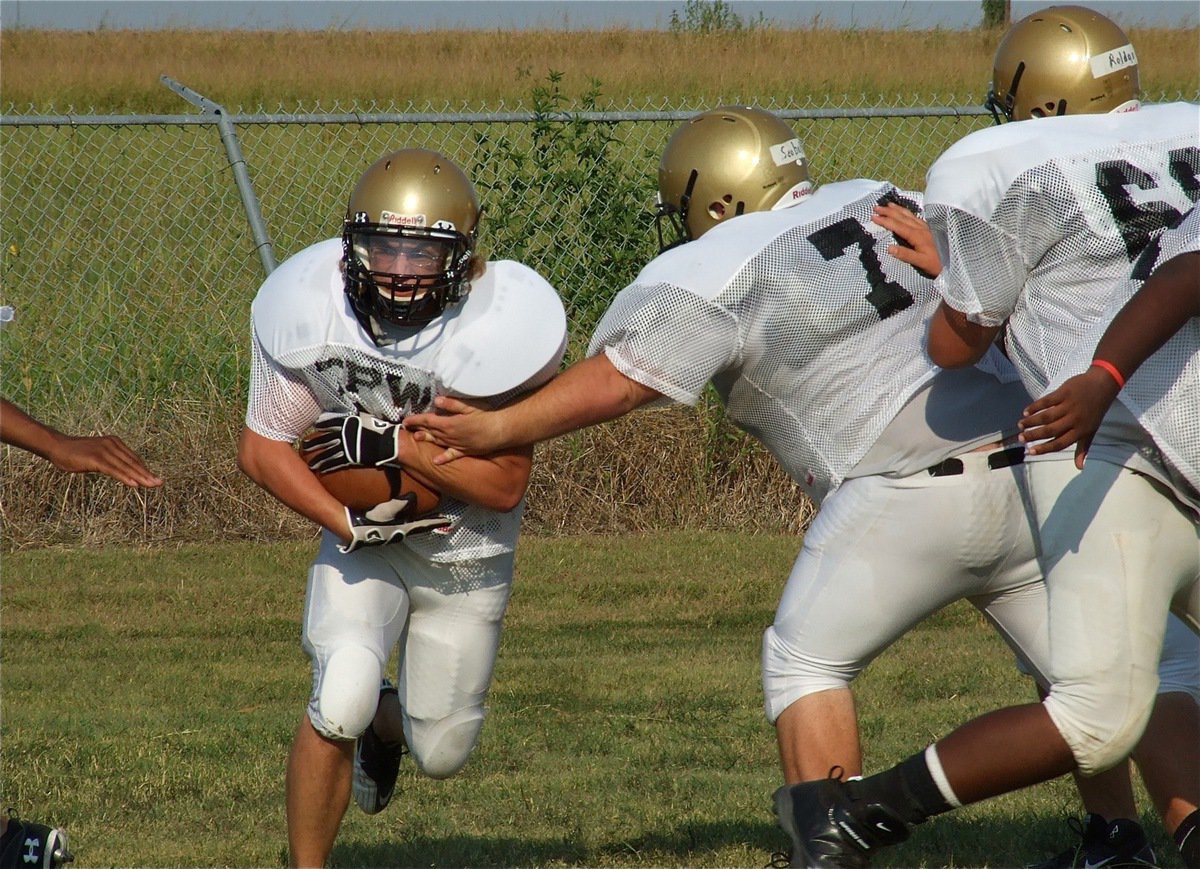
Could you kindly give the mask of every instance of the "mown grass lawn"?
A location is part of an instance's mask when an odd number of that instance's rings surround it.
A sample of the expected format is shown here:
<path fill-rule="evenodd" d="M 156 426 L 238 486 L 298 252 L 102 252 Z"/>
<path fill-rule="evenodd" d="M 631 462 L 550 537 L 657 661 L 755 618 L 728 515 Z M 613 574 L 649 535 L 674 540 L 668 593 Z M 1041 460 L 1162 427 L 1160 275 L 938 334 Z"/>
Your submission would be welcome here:
<path fill-rule="evenodd" d="M 635 537 L 530 538 L 524 541 L 484 735 L 471 764 L 455 779 L 436 783 L 402 771 L 402 796 L 380 817 L 349 811 L 331 862 L 335 866 L 761 866 L 784 841 L 771 816 L 770 795 L 779 782 L 773 736 L 761 713 L 758 644 L 799 541 L 783 535 L 669 533 Z M 80 866 L 284 866 L 283 776 L 286 751 L 306 698 L 310 675 L 298 641 L 305 571 L 312 545 L 223 544 L 177 549 L 39 550 L 7 554 L 3 563 L 3 799 L 24 814 L 67 826 Z M 1004 648 L 970 607 L 954 606 L 920 627 L 871 666 L 858 685 L 869 770 L 900 759 L 972 714 L 1031 695 Z M 1064 816 L 1078 811 L 1069 782 L 1057 782 L 940 819 L 877 864 L 901 866 L 1011 866 L 1043 856 L 1065 842 Z M 1175 864 L 1156 819 L 1146 817 L 1168 867 Z"/>

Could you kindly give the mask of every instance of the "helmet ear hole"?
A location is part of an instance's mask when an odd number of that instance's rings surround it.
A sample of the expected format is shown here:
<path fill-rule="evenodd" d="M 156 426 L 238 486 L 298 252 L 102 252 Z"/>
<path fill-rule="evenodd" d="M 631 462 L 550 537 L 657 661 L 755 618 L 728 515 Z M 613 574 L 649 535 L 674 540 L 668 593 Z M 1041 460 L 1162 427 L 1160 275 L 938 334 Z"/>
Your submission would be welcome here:
<path fill-rule="evenodd" d="M 722 199 L 710 203 L 706 210 L 709 217 L 715 221 L 720 221 L 728 214 L 728 204 L 732 202 L 732 195 L 726 194 Z"/>

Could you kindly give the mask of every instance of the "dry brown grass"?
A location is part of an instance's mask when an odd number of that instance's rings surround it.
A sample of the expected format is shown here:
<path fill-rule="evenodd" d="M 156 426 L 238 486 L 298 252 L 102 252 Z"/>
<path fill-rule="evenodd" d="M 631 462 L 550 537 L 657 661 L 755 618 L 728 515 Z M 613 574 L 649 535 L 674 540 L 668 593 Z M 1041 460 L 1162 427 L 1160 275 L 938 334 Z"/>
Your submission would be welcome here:
<path fill-rule="evenodd" d="M 236 440 L 243 418 L 242 408 L 180 403 L 147 408 L 110 408 L 100 403 L 79 416 L 53 419 L 55 426 L 74 433 L 116 431 L 167 482 L 158 490 L 131 490 L 101 475 L 64 475 L 42 460 L 15 448 L 0 447 L 0 516 L 3 520 L 3 548 L 7 550 L 57 544 L 88 546 L 115 543 L 143 545 L 242 539 L 265 541 L 313 536 L 317 528 L 280 505 L 240 473 L 235 464 Z M 812 516 L 813 506 L 761 448 L 723 423 L 714 426 L 711 416 L 682 408 L 644 412 L 540 446 L 528 496 L 525 530 L 536 534 L 623 533 L 669 528 L 800 532 Z M 154 418 L 173 419 L 171 432 L 154 431 Z"/>
<path fill-rule="evenodd" d="M 848 31 L 770 27 L 737 34 L 704 35 L 618 29 L 589 32 L 273 32 L 133 31 L 65 32 L 8 29 L 0 33 L 0 57 L 3 61 L 0 102 L 17 106 L 104 112 L 186 112 L 186 105 L 158 82 L 164 73 L 230 108 L 275 110 L 281 107 L 360 103 L 490 106 L 527 99 L 531 88 L 552 70 L 564 73 L 564 93 L 582 93 L 592 78 L 601 81 L 603 98 L 618 106 L 658 99 L 676 106 L 683 98 L 736 98 L 802 103 L 811 98 L 958 95 L 968 99 L 984 92 L 998 34 L 991 31 Z M 1200 28 L 1131 30 L 1142 64 L 1145 90 L 1195 93 L 1200 87 Z"/>

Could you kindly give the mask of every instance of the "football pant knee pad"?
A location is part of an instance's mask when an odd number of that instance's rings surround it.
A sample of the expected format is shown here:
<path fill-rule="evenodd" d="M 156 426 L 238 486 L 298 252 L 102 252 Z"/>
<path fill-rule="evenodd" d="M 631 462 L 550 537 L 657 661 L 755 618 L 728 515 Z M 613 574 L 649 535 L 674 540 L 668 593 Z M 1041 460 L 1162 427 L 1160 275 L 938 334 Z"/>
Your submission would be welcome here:
<path fill-rule="evenodd" d="M 484 719 L 484 710 L 480 705 L 459 710 L 441 719 L 432 720 L 409 717 L 406 735 L 414 761 L 425 775 L 437 779 L 449 778 L 463 768 L 478 739 Z"/>
<path fill-rule="evenodd" d="M 335 740 L 352 740 L 361 734 L 373 719 L 378 703 L 383 666 L 372 650 L 359 646 L 344 646 L 334 650 L 317 670 L 314 695 L 309 705 L 309 719 L 318 733 Z"/>
<path fill-rule="evenodd" d="M 1156 673 L 1141 674 L 1130 680 L 1127 690 L 1097 691 L 1095 683 L 1075 689 L 1055 685 L 1043 703 L 1053 722 L 1070 748 L 1081 773 L 1086 776 L 1094 775 L 1120 763 L 1133 751 L 1145 728 L 1155 704 L 1158 680 Z"/>
<path fill-rule="evenodd" d="M 768 721 L 773 724 L 787 707 L 806 696 L 825 690 L 846 688 L 862 668 L 858 668 L 852 673 L 825 666 L 792 650 L 779 636 L 772 625 L 764 632 L 762 654 L 762 666 L 765 710 Z"/>

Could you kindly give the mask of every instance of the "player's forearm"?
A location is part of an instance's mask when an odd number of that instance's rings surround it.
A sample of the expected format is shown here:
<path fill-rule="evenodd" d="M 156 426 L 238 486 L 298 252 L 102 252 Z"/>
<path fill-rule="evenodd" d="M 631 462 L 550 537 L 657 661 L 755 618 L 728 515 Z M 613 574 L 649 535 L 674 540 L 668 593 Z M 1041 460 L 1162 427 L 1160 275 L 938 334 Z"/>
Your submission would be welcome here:
<path fill-rule="evenodd" d="M 254 482 L 290 509 L 348 541 L 349 531 L 343 506 L 327 492 L 290 444 L 265 438 L 248 429 L 243 429 L 238 448 L 238 467 Z"/>
<path fill-rule="evenodd" d="M 432 460 L 442 453 L 442 448 L 434 444 L 415 441 L 409 432 L 402 431 L 400 456 L 405 470 L 421 483 L 453 498 L 490 509 L 506 512 L 516 508 L 524 496 L 530 476 L 532 463 L 532 447 L 524 447 L 481 457 L 464 457 L 455 462 L 438 465 Z"/>
<path fill-rule="evenodd" d="M 998 327 L 986 327 L 969 321 L 966 315 L 941 302 L 931 319 L 927 350 L 933 362 L 942 368 L 955 368 L 973 365 L 983 357 L 1000 331 Z"/>
<path fill-rule="evenodd" d="M 0 441 L 33 453 L 54 463 L 55 452 L 63 435 L 59 432 L 34 419 L 8 400 L 0 399 Z"/>
<path fill-rule="evenodd" d="M 661 394 L 627 377 L 617 370 L 603 353 L 572 365 L 539 390 L 496 412 L 496 423 L 501 432 L 501 448 L 529 445 L 590 426 L 615 419 L 661 396 Z"/>
<path fill-rule="evenodd" d="M 1113 364 L 1127 380 L 1144 361 L 1167 342 L 1190 318 L 1200 316 L 1200 253 L 1187 253 L 1176 257 L 1159 267 L 1115 317 L 1098 344 L 1093 357 Z"/>

